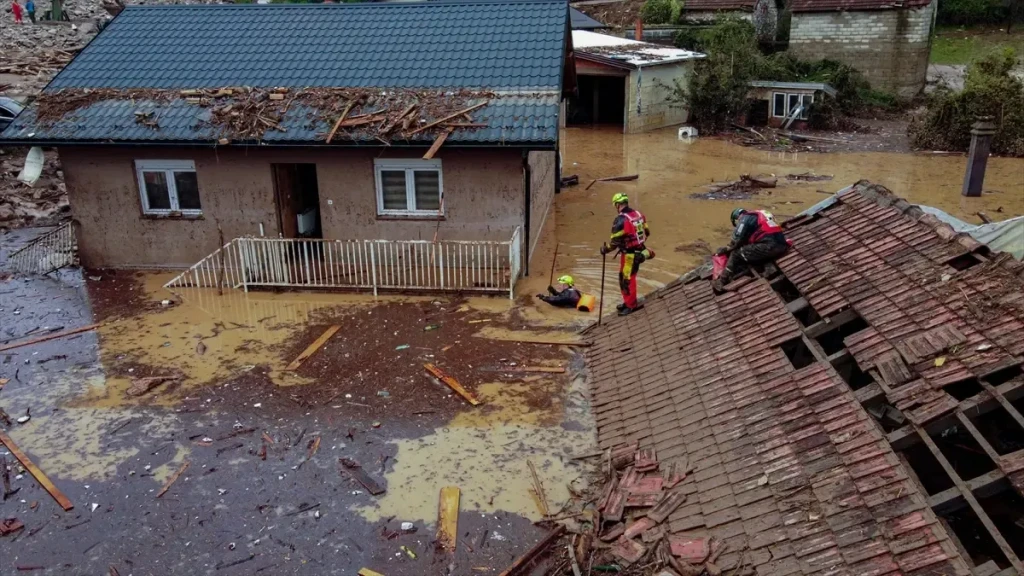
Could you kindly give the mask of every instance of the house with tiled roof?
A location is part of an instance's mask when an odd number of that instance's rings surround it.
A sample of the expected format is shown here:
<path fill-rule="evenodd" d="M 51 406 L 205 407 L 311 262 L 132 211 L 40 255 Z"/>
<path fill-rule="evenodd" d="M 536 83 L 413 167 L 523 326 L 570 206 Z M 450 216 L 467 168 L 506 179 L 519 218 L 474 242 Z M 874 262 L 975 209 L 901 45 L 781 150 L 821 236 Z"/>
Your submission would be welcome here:
<path fill-rule="evenodd" d="M 688 539 L 716 538 L 725 548 L 716 563 L 723 573 L 771 576 L 833 574 L 864 575 L 1018 575 L 1024 570 L 1024 263 L 994 250 L 877 185 L 862 181 L 783 225 L 793 248 L 775 264 L 732 283 L 723 295 L 711 290 L 709 266 L 690 273 L 646 297 L 644 309 L 588 330 L 587 371 L 601 449 L 634 444 L 654 450 L 663 467 L 688 472 L 680 485 L 687 501 L 668 516 L 670 532 Z"/>
<path fill-rule="evenodd" d="M 436 2 L 185 6 L 129 6 L 111 21 L 0 136 L 6 144 L 58 147 L 84 265 L 96 267 L 187 268 L 234 238 L 339 241 L 407 241 L 504 244 L 504 251 L 485 260 L 479 244 L 477 255 L 463 254 L 463 260 L 492 275 L 464 281 L 467 289 L 508 285 L 527 268 L 556 189 L 559 116 L 562 96 L 575 90 L 568 5 L 562 0 L 440 1 Z M 408 253 L 391 257 L 388 270 L 363 270 L 379 284 L 381 274 L 455 273 L 455 256 L 419 245 L 431 270 Z M 310 245 L 317 262 L 328 279 L 341 273 L 324 244 Z"/>
<path fill-rule="evenodd" d="M 875 89 L 886 91 L 905 97 L 913 97 L 922 91 L 925 86 L 933 23 L 937 0 L 792 0 L 788 8 L 792 12 L 788 51 L 799 58 L 807 60 L 831 59 L 846 63 L 858 69 Z"/>

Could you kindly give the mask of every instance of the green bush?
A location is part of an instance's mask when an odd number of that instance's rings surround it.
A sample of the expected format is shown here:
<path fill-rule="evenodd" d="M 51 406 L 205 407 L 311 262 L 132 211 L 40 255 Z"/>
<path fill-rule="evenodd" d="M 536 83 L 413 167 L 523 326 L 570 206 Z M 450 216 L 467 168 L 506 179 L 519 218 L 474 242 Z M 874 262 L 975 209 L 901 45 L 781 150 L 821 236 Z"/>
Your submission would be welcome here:
<path fill-rule="evenodd" d="M 677 22 L 681 16 L 682 6 L 680 0 L 646 0 L 641 10 L 641 17 L 644 23 L 651 24 L 671 24 Z"/>
<path fill-rule="evenodd" d="M 981 58 L 969 66 L 963 90 L 956 92 L 946 89 L 937 90 L 929 99 L 926 111 L 911 122 L 908 131 L 913 146 L 920 149 L 943 150 L 968 150 L 970 145 L 970 128 L 979 116 L 992 116 L 998 128 L 992 143 L 992 153 L 1015 156 L 1024 156 L 1024 82 L 1010 73 L 1016 62 L 1016 55 L 1012 49 L 1008 48 L 1000 52 Z"/>
<path fill-rule="evenodd" d="M 941 0 L 938 4 L 938 11 L 936 16 L 938 23 L 945 25 L 963 25 L 1002 24 L 1006 22 L 1013 2 L 1018 0 L 973 0 Z"/>

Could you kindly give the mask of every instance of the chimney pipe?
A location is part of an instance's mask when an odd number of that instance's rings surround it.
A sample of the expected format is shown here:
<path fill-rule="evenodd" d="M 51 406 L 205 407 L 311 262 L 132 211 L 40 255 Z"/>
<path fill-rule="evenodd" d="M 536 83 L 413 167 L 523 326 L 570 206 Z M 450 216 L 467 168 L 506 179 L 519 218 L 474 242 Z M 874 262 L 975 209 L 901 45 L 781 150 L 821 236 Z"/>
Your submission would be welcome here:
<path fill-rule="evenodd" d="M 641 18 L 638 18 L 635 23 L 635 40 L 639 41 L 643 41 L 643 23 Z"/>
<path fill-rule="evenodd" d="M 973 125 L 971 131 L 972 138 L 967 160 L 967 164 L 962 191 L 962 195 L 966 197 L 981 197 L 984 179 L 991 147 L 991 142 L 996 131 L 996 127 L 992 117 L 984 116 L 979 116 Z"/>

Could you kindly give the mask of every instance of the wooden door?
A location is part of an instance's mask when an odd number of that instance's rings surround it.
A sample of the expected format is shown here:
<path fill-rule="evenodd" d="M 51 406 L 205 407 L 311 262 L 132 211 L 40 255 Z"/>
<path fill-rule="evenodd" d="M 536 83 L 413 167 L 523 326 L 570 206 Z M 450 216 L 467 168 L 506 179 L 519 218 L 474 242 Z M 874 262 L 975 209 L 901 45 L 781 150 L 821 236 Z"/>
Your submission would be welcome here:
<path fill-rule="evenodd" d="M 279 229 L 283 238 L 296 238 L 298 234 L 297 220 L 294 206 L 296 202 L 296 182 L 294 166 L 286 164 L 272 164 L 275 187 L 275 198 Z"/>

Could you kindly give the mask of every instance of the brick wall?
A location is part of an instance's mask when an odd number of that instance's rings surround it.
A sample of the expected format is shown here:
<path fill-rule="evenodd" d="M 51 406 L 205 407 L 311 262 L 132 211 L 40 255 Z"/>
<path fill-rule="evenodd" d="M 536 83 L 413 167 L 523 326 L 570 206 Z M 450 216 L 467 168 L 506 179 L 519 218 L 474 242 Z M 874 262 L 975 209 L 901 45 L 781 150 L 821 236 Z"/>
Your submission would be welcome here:
<path fill-rule="evenodd" d="M 643 68 L 639 70 L 633 70 L 627 79 L 627 133 L 637 133 L 685 123 L 688 118 L 688 109 L 670 100 L 671 92 L 668 86 L 673 86 L 676 80 L 685 89 L 693 72 L 694 62 L 690 60 L 677 63 Z M 640 106 L 638 113 L 638 94 Z"/>
<path fill-rule="evenodd" d="M 816 60 L 826 58 L 851 64 L 863 73 L 874 88 L 896 93 L 905 97 L 911 97 L 919 93 L 925 85 L 930 44 L 930 37 L 935 0 L 926 7 L 910 9 L 815 13 L 793 13 L 789 47 L 789 52 L 801 59 Z"/>

